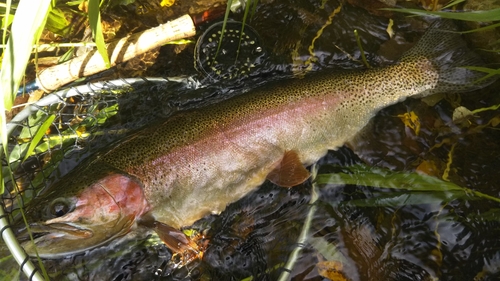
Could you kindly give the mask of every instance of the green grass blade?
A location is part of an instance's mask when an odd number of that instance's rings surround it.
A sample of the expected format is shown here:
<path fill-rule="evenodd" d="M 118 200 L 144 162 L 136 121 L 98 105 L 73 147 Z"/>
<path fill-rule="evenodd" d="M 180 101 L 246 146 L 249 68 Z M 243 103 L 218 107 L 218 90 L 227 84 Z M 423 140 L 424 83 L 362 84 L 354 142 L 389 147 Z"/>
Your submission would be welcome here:
<path fill-rule="evenodd" d="M 3 30 L 2 37 L 2 44 L 5 45 L 6 43 L 7 34 L 8 26 L 10 26 L 12 22 L 14 17 L 11 13 L 12 4 L 12 0 L 7 0 L 6 3 L 5 11 L 4 16 L 2 19 L 2 26 Z"/>
<path fill-rule="evenodd" d="M 0 89 L 2 89 L 2 96 L 0 99 L 0 140 L 3 144 L 7 143 L 6 126 L 6 121 L 5 112 L 11 109 L 18 88 L 24 75 L 32 51 L 33 45 L 39 38 L 45 24 L 48 15 L 51 9 L 51 0 L 38 0 L 36 1 L 20 1 L 18 5 L 12 25 L 10 37 L 6 43 L 7 47 L 5 51 L 0 72 Z M 5 144 L 3 152 L 7 153 Z"/>
<path fill-rule="evenodd" d="M 479 200 L 479 197 L 475 197 L 463 191 L 452 190 L 454 191 L 441 190 L 443 191 L 436 191 L 432 192 L 426 191 L 394 191 L 388 192 L 386 191 L 374 192 L 373 197 L 361 199 L 355 199 L 339 203 L 342 204 L 346 204 L 361 207 L 393 207 L 393 208 L 412 205 L 433 204 L 440 205 L 455 200 Z"/>
<path fill-rule="evenodd" d="M 493 69 L 485 67 L 467 66 L 464 67 L 464 68 L 477 71 L 483 72 L 488 74 L 474 82 L 476 82 L 477 83 L 484 80 L 488 79 L 493 76 L 498 75 L 500 75 L 500 68 L 498 69 Z"/>
<path fill-rule="evenodd" d="M 2 18 L 2 27 L 4 30 L 4 31 L 8 29 L 8 28 L 11 24 L 14 18 L 14 15 L 10 14 L 6 12 Z M 3 38 L 2 42 L 4 42 L 1 44 L 5 44 L 6 34 L 6 32 L 3 33 Z"/>
<path fill-rule="evenodd" d="M 247 20 L 247 18 L 250 12 L 251 8 L 249 4 L 247 3 L 245 6 L 244 15 L 242 21 L 243 24 L 242 25 L 240 30 L 240 34 L 238 46 L 237 53 L 235 60 L 235 63 L 237 60 L 239 55 L 241 44 L 241 42 L 243 38 L 244 30 Z"/>
<path fill-rule="evenodd" d="M 497 24 L 493 24 L 483 27 L 471 30 L 459 32 L 463 34 L 477 32 L 485 31 L 487 30 L 494 29 L 499 26 L 500 26 L 500 23 L 495 23 Z"/>
<path fill-rule="evenodd" d="M 88 9 L 89 23 L 92 31 L 93 37 L 97 47 L 98 51 L 101 55 L 105 63 L 108 68 L 110 67 L 110 63 L 105 43 L 102 31 L 102 27 L 101 22 L 99 6 L 99 0 L 89 0 Z"/>
<path fill-rule="evenodd" d="M 443 12 L 439 11 L 435 12 L 416 9 L 407 9 L 389 8 L 385 8 L 381 10 L 385 10 L 404 13 L 416 15 L 425 16 L 437 16 L 443 18 L 459 20 L 468 21 L 475 21 L 482 22 L 495 21 L 500 20 L 500 8 L 489 10 L 480 11 L 458 12 Z"/>
<path fill-rule="evenodd" d="M 467 218 L 471 220 L 477 221 L 496 222 L 500 221 L 500 209 L 498 208 L 493 208 L 489 209 L 485 212 L 475 213 L 477 212 L 472 212 L 467 214 Z"/>
<path fill-rule="evenodd" d="M 24 161 L 32 154 L 35 148 L 43 137 L 48 128 L 52 125 L 52 123 L 56 116 L 54 115 L 50 115 L 39 128 L 37 132 L 31 141 L 23 160 Z"/>
<path fill-rule="evenodd" d="M 446 9 L 458 4 L 463 3 L 461 2 L 465 2 L 465 0 L 456 0 L 454 1 L 450 1 L 450 3 L 448 3 L 445 7 L 444 5 L 443 9 Z"/>
<path fill-rule="evenodd" d="M 13 20 L 13 16 L 10 14 L 11 10 L 11 0 L 7 0 L 5 10 L 4 16 L 2 19 L 2 26 L 3 30 L 2 37 L 2 44 L 5 45 L 7 34 L 8 26 L 10 26 Z M 1 132 L 5 132 L 6 126 L 6 122 L 5 109 L 4 100 L 2 96 L 0 96 L 0 142 L 6 143 L 7 136 Z M 4 177 L 1 170 L 0 172 L 0 179 L 2 182 L 0 186 L 0 194 L 4 194 L 4 180 L 3 182 Z M 3 53 L 1 58 L 3 61 L 3 56 L 5 56 L 5 53 Z M 7 152 L 6 146 L 4 146 L 4 151 Z M 2 153 L 0 150 L 0 156 Z"/>
<path fill-rule="evenodd" d="M 233 0 L 228 0 L 227 2 L 227 6 L 224 17 L 223 22 L 221 33 L 219 38 L 219 42 L 217 48 L 216 53 L 213 59 L 212 64 L 215 61 L 219 53 L 226 27 L 226 24 L 228 20 L 229 14 L 231 11 L 231 6 L 233 2 Z"/>
<path fill-rule="evenodd" d="M 317 184 L 346 184 L 375 187 L 380 188 L 389 188 L 403 190 L 406 192 L 415 193 L 415 195 L 426 196 L 425 194 L 435 194 L 442 199 L 448 201 L 462 198 L 466 195 L 469 199 L 473 196 L 483 199 L 491 200 L 496 202 L 500 202 L 500 198 L 495 197 L 470 189 L 461 187 L 453 183 L 449 182 L 430 176 L 413 172 L 397 172 L 376 168 L 372 168 L 360 165 L 349 167 L 349 173 L 343 173 L 321 174 L 317 176 L 315 180 Z M 418 201 L 421 199 L 413 197 L 412 201 Z M 395 193 L 388 196 L 399 196 Z"/>
<path fill-rule="evenodd" d="M 4 194 L 5 190 L 4 178 L 3 173 L 3 169 L 0 169 L 0 194 Z"/>
<path fill-rule="evenodd" d="M 46 0 L 28 1 L 24 0 L 19 2 L 11 27 L 11 34 L 6 44 L 5 41 L 5 33 L 7 29 L 4 29 L 3 42 L 7 47 L 3 54 L 2 65 L 0 71 L 0 89 L 2 89 L 2 96 L 0 96 L 0 140 L 2 144 L 5 155 L 8 159 L 6 120 L 5 112 L 11 109 L 15 96 L 25 72 L 29 60 L 31 55 L 33 46 L 39 39 L 44 27 L 49 13 L 52 7 L 52 0 Z M 0 179 L 2 182 L 0 186 L 0 193 L 4 193 L 5 188 L 3 179 L 5 175 L 3 169 L 0 173 Z M 39 257 L 38 260 L 44 279 L 48 280 L 48 275 Z M 13 254 L 19 257 L 25 256 L 20 247 L 14 247 Z M 24 268 L 31 268 L 32 264 L 27 258 L 23 263 Z M 8 0 L 7 5 L 6 14 L 10 13 L 10 7 L 11 1 Z M 8 164 L 7 172 L 12 179 L 12 171 Z"/>
<path fill-rule="evenodd" d="M 255 0 L 251 1 L 252 3 L 252 9 L 250 18 L 252 19 L 256 11 L 259 0 Z M 247 0 L 247 4 L 248 6 L 248 2 Z"/>
<path fill-rule="evenodd" d="M 483 72 L 489 74 L 496 75 L 500 75 L 500 69 L 493 69 L 485 67 L 468 66 L 464 68 L 466 68 L 472 70 Z"/>
<path fill-rule="evenodd" d="M 361 55 L 362 59 L 362 60 L 364 64 L 367 68 L 371 68 L 371 67 L 366 58 L 364 50 L 362 46 L 360 38 L 356 29 L 354 29 L 354 33 L 358 47 L 360 50 Z"/>
<path fill-rule="evenodd" d="M 419 190 L 435 191 L 444 188 L 437 185 L 442 184 L 448 185 L 445 189 L 452 190 L 461 189 L 453 183 L 445 182 L 439 179 L 429 176 L 417 173 L 397 172 L 379 168 L 369 167 L 362 165 L 356 165 L 345 169 L 349 169 L 344 173 L 321 174 L 317 176 L 316 181 L 319 184 L 348 184 L 364 186 L 368 186 L 382 188 L 389 188 L 413 190 L 418 186 Z"/>

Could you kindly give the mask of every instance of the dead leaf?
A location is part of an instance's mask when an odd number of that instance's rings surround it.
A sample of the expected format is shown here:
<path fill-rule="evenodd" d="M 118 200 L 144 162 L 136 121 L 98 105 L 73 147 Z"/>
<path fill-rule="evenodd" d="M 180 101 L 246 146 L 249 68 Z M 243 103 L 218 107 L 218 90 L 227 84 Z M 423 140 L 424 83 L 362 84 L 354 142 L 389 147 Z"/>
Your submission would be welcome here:
<path fill-rule="evenodd" d="M 83 12 L 86 13 L 88 13 L 88 1 L 84 0 L 86 1 L 83 1 L 79 4 L 78 9 Z"/>
<path fill-rule="evenodd" d="M 162 0 L 160 4 L 163 7 L 171 7 L 175 2 L 175 0 Z"/>
<path fill-rule="evenodd" d="M 464 127 L 470 124 L 470 122 L 468 122 L 468 118 L 472 116 L 473 114 L 470 110 L 462 106 L 455 108 L 452 118 L 453 118 L 453 122 L 456 124 L 463 125 Z"/>
<path fill-rule="evenodd" d="M 343 264 L 337 261 L 324 261 L 316 263 L 316 267 L 317 269 L 319 274 L 323 277 L 333 281 L 345 281 L 350 280 L 345 277 L 345 275 L 341 272 L 343 269 Z"/>
<path fill-rule="evenodd" d="M 416 169 L 416 171 L 420 172 L 427 175 L 438 177 L 439 175 L 439 170 L 436 165 L 434 161 L 428 160 L 423 160 Z"/>
<path fill-rule="evenodd" d="M 415 111 L 411 111 L 411 112 L 398 115 L 396 116 L 400 118 L 405 125 L 406 126 L 410 128 L 414 131 L 416 135 L 418 135 L 420 130 L 420 122 L 418 116 L 413 112 Z"/>

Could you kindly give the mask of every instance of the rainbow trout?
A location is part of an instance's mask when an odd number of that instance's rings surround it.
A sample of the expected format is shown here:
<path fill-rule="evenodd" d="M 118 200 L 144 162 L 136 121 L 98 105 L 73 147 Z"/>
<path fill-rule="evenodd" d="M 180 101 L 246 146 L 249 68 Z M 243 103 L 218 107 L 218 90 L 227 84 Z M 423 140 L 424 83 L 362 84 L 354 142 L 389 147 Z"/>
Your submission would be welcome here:
<path fill-rule="evenodd" d="M 141 130 L 108 150 L 86 161 L 33 201 L 27 208 L 27 217 L 35 237 L 34 242 L 27 241 L 22 244 L 30 255 L 34 255 L 36 249 L 40 257 L 55 258 L 77 253 L 97 247 L 125 234 L 139 225 L 153 228 L 172 251 L 181 252 L 197 248 L 180 230 L 206 215 L 223 211 L 228 204 L 236 201 L 255 189 L 267 179 L 281 186 L 288 187 L 302 183 L 310 176 L 304 166 L 313 164 L 331 149 L 336 149 L 354 137 L 380 109 L 411 97 L 423 97 L 433 93 L 450 91 L 463 92 L 483 87 L 490 82 L 473 83 L 483 75 L 461 67 L 481 64 L 480 59 L 468 49 L 458 34 L 446 31 L 454 27 L 449 21 L 443 21 L 431 28 L 412 49 L 405 53 L 398 63 L 387 67 L 359 72 L 325 73 L 305 78 L 269 84 L 250 92 L 204 108 L 181 112 L 156 125 Z"/>

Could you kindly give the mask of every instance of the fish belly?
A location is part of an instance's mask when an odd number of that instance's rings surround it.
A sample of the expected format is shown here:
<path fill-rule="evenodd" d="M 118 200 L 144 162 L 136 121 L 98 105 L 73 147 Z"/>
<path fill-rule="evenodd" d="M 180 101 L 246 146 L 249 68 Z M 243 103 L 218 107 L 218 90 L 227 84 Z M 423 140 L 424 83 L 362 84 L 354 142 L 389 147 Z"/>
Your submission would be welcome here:
<path fill-rule="evenodd" d="M 225 209 L 227 205 L 240 199 L 263 183 L 268 175 L 281 160 L 286 151 L 295 151 L 304 165 L 312 164 L 325 154 L 327 150 L 336 148 L 343 144 L 344 140 L 335 135 L 336 130 L 331 122 L 331 108 L 337 99 L 312 98 L 304 101 L 286 105 L 286 108 L 276 108 L 260 112 L 257 117 L 248 116 L 243 122 L 234 122 L 230 124 L 219 124 L 212 133 L 188 145 L 177 148 L 167 155 L 157 160 L 155 164 L 158 167 L 168 167 L 156 183 L 150 183 L 145 193 L 153 209 L 152 213 L 157 220 L 175 227 L 187 226 L 208 214 L 219 213 Z M 166 186 L 168 191 L 159 187 Z"/>

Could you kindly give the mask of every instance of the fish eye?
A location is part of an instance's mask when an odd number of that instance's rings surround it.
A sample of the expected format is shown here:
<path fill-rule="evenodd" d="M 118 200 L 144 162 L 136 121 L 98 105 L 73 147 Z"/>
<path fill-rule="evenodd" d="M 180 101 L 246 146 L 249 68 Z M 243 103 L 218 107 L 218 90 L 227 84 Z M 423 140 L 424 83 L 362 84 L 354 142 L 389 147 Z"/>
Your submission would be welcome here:
<path fill-rule="evenodd" d="M 72 211 L 73 207 L 71 202 L 68 200 L 64 198 L 57 198 L 51 203 L 50 208 L 50 212 L 53 217 L 60 217 Z"/>

